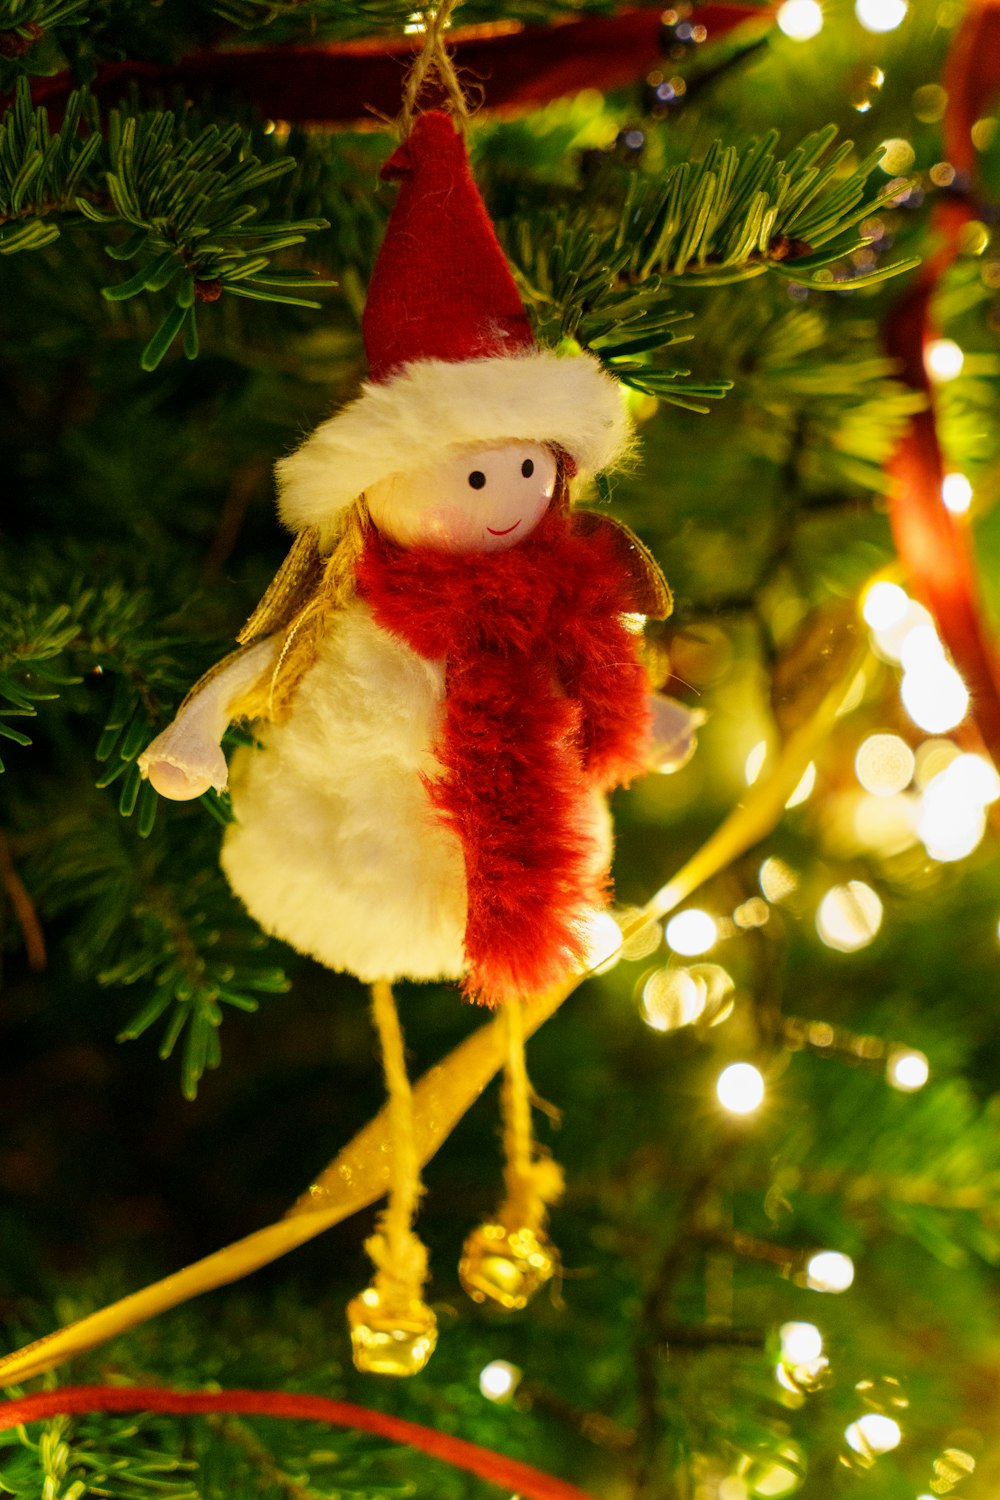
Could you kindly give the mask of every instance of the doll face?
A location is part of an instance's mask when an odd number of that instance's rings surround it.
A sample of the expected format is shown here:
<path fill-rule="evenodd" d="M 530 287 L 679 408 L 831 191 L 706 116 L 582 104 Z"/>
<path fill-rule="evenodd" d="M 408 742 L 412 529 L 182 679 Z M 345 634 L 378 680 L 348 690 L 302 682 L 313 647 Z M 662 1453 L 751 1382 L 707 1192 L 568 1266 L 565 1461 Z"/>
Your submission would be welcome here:
<path fill-rule="evenodd" d="M 535 442 L 509 442 L 488 447 L 470 446 L 451 452 L 436 465 L 408 474 L 396 474 L 369 487 L 365 496 L 372 521 L 386 537 L 404 546 L 422 545 L 453 553 L 493 552 L 513 547 L 531 532 L 549 507 L 556 481 L 556 458 L 549 448 Z"/>

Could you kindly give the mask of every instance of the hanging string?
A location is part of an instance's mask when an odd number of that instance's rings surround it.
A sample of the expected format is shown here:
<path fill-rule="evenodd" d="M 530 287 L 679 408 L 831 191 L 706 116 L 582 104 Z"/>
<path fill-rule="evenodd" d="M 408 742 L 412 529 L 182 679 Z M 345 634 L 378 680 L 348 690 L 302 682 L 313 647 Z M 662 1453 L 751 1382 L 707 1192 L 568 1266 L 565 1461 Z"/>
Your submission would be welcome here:
<path fill-rule="evenodd" d="M 503 1013 L 507 1048 L 502 1097 L 506 1200 L 497 1217 L 508 1228 L 538 1230 L 544 1226 L 547 1216 L 547 1205 L 557 1201 L 563 1190 L 563 1176 L 560 1166 L 549 1157 L 536 1157 L 531 1116 L 531 1088 L 526 1066 L 523 1011 L 520 1003 L 513 1001 L 505 1006 Z"/>
<path fill-rule="evenodd" d="M 404 141 L 410 133 L 420 96 L 426 85 L 435 77 L 449 104 L 453 115 L 463 132 L 469 123 L 469 113 L 464 93 L 451 58 L 445 46 L 444 35 L 452 14 L 462 0 L 442 0 L 437 8 L 427 13 L 424 43 L 415 59 L 404 84 L 402 109 L 397 124 L 398 133 Z"/>
<path fill-rule="evenodd" d="M 380 1219 L 378 1231 L 366 1241 L 365 1249 L 377 1267 L 375 1282 L 385 1305 L 406 1310 L 414 1299 L 419 1300 L 428 1274 L 427 1250 L 412 1228 L 422 1190 L 411 1086 L 406 1068 L 403 1036 L 391 986 L 387 981 L 376 981 L 371 987 L 373 1017 L 380 1040 L 388 1099 L 391 1181 L 387 1206 Z"/>

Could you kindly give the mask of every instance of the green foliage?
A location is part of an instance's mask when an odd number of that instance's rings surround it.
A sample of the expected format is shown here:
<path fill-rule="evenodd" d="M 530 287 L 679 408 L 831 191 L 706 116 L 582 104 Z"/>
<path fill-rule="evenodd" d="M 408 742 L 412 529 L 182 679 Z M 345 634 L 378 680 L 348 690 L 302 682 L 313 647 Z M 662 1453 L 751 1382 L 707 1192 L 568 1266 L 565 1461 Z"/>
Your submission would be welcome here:
<path fill-rule="evenodd" d="M 80 680 L 53 670 L 52 664 L 78 632 L 78 625 L 69 606 L 62 604 L 50 609 L 0 593 L 0 737 L 21 746 L 30 746 L 31 737 L 7 721 L 17 717 L 36 718 L 38 704 L 59 697 L 59 689 Z M 5 768 L 0 759 L 0 773 Z"/>
<path fill-rule="evenodd" d="M 868 183 L 882 155 L 879 150 L 848 168 L 854 145 L 847 140 L 831 151 L 836 125 L 808 135 L 784 160 L 776 158 L 777 130 L 741 149 L 715 142 L 700 162 L 670 165 L 661 176 L 633 170 L 619 198 L 600 180 L 603 202 L 584 192 L 546 221 L 524 220 L 509 237 L 522 289 L 543 329 L 591 348 L 624 384 L 675 405 L 704 413 L 703 400 L 720 398 L 732 385 L 728 380 L 690 382 L 690 369 L 660 367 L 659 354 L 696 334 L 679 334 L 673 326 L 693 313 L 677 310 L 672 289 L 690 286 L 704 291 L 758 278 L 768 273 L 811 290 L 837 290 L 845 285 L 830 268 L 870 242 L 855 227 L 899 196 L 899 186 L 872 192 Z M 848 285 L 856 291 L 907 271 L 918 262 L 912 257 L 850 278 Z"/>
<path fill-rule="evenodd" d="M 107 254 L 120 261 L 138 260 L 138 269 L 127 279 L 103 289 L 108 301 L 122 301 L 144 293 L 168 293 L 172 302 L 142 353 L 142 368 L 153 371 L 181 334 L 188 359 L 198 354 L 196 301 L 215 300 L 223 293 L 255 300 L 316 307 L 320 304 L 295 295 L 295 288 L 317 284 L 314 273 L 270 268 L 273 254 L 301 243 L 306 234 L 326 227 L 325 219 L 260 220 L 261 205 L 250 200 L 296 167 L 293 157 L 277 155 L 265 162 L 249 150 L 246 132 L 239 126 L 201 125 L 187 107 L 167 111 L 110 110 L 105 142 L 100 121 L 84 90 L 71 94 L 61 131 L 50 136 L 46 111 L 32 106 L 27 82 L 18 83 L 16 103 L 0 124 L 0 251 L 7 253 L 41 248 L 59 237 L 59 216 L 80 216 L 104 230 L 130 230 L 127 239 L 106 245 Z"/>

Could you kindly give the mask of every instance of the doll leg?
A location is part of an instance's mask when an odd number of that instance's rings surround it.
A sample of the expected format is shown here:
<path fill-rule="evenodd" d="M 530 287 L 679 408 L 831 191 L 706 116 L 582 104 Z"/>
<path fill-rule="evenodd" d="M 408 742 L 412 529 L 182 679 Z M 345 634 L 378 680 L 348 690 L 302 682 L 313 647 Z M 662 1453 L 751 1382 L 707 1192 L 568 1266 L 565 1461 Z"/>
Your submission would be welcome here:
<path fill-rule="evenodd" d="M 380 1040 L 388 1097 L 391 1152 L 389 1197 L 377 1231 L 364 1246 L 377 1267 L 372 1284 L 349 1304 L 348 1311 L 355 1365 L 370 1373 L 405 1375 L 416 1373 L 428 1362 L 436 1344 L 437 1331 L 434 1313 L 421 1299 L 428 1273 L 426 1249 L 411 1227 L 423 1189 L 414 1130 L 412 1096 L 405 1064 L 403 1036 L 390 983 L 381 979 L 371 985 L 373 1018 Z"/>
<path fill-rule="evenodd" d="M 531 1088 L 526 1067 L 521 1003 L 514 999 L 504 1006 L 507 1052 L 501 1099 L 505 1164 L 505 1199 L 493 1222 L 481 1225 L 467 1237 L 458 1273 L 464 1289 L 477 1302 L 491 1301 L 508 1310 L 523 1309 L 542 1283 L 551 1278 L 558 1268 L 558 1253 L 545 1234 L 549 1204 L 559 1199 L 563 1185 L 561 1169 L 549 1156 L 540 1155 L 534 1141 L 531 1117 Z"/>

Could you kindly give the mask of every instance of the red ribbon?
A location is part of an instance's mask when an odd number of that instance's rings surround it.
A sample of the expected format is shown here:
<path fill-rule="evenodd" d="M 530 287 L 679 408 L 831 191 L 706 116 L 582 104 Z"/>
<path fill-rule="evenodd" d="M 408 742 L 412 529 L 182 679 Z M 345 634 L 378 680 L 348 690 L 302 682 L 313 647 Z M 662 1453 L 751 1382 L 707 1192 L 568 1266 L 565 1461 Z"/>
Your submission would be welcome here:
<path fill-rule="evenodd" d="M 186 1416 L 219 1413 L 313 1421 L 363 1431 L 421 1451 L 531 1500 L 593 1500 L 592 1496 L 570 1484 L 519 1461 L 505 1457 L 486 1448 L 385 1413 L 315 1395 L 235 1389 L 218 1392 L 185 1392 L 159 1387 L 116 1387 L 98 1385 L 62 1388 L 0 1403 L 0 1430 L 61 1415 L 147 1411 Z"/>
<path fill-rule="evenodd" d="M 984 624 L 968 530 L 947 510 L 942 499 L 944 464 L 937 432 L 932 386 L 925 365 L 925 349 L 936 333 L 929 308 L 937 285 L 957 255 L 961 229 L 975 214 L 970 203 L 946 198 L 935 211 L 930 229 L 940 244 L 911 291 L 896 309 L 886 329 L 886 348 L 900 360 L 905 381 L 926 396 L 928 407 L 914 417 L 886 467 L 890 481 L 889 513 L 895 546 L 912 585 L 934 615 L 943 639 L 970 692 L 973 724 L 995 763 L 1000 767 L 1000 658 Z M 947 157 L 956 169 L 969 173 L 975 164 L 970 129 L 1000 88 L 1000 0 L 982 0 L 965 17 L 953 44 L 943 75 L 949 99 L 943 127 Z"/>
<path fill-rule="evenodd" d="M 198 52 L 169 65 L 133 60 L 105 62 L 90 88 L 106 104 L 122 98 L 134 82 L 144 91 L 181 89 L 187 96 L 200 97 L 209 86 L 216 95 L 237 94 L 267 117 L 308 125 L 378 125 L 399 112 L 402 79 L 423 37 L 374 39 L 314 46 L 290 46 Z M 658 61 L 662 10 L 629 9 L 615 15 L 574 19 L 544 27 L 525 27 L 514 21 L 456 29 L 447 35 L 459 76 L 482 88 L 483 103 L 488 109 L 529 108 L 587 88 L 605 91 L 630 85 Z M 771 21 L 771 9 L 753 4 L 713 3 L 699 7 L 691 18 L 715 40 L 747 20 Z M 33 101 L 59 110 L 75 83 L 69 74 L 31 80 Z"/>

